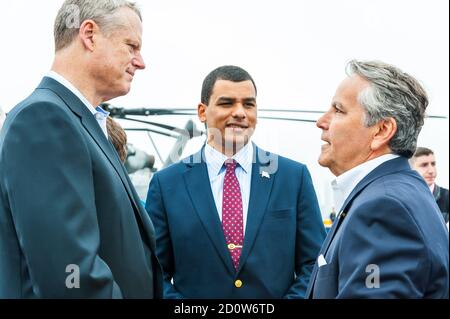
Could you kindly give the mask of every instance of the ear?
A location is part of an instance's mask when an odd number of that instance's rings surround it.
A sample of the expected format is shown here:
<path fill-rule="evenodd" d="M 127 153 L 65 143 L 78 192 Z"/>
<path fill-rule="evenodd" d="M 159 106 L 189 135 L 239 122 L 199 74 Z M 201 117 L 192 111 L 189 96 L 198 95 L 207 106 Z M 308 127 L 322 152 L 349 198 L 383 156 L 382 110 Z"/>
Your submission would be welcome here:
<path fill-rule="evenodd" d="M 92 20 L 85 20 L 81 25 L 79 31 L 79 36 L 82 43 L 85 48 L 90 51 L 93 51 L 95 47 L 95 36 L 96 34 L 99 30 L 98 25 Z"/>
<path fill-rule="evenodd" d="M 199 104 L 198 105 L 198 117 L 201 122 L 204 123 L 206 122 L 206 112 L 207 106 L 205 104 L 201 103 Z"/>
<path fill-rule="evenodd" d="M 382 120 L 375 125 L 374 137 L 371 143 L 371 149 L 374 151 L 382 149 L 388 146 L 389 143 L 397 131 L 397 126 L 395 118 L 388 118 L 383 120 Z"/>

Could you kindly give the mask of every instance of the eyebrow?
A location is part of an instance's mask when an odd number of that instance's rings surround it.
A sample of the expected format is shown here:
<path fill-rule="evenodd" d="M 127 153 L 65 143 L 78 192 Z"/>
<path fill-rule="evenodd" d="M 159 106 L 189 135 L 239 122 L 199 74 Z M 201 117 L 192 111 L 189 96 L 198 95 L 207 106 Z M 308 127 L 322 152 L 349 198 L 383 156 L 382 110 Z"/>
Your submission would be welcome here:
<path fill-rule="evenodd" d="M 335 101 L 332 102 L 332 107 L 344 108 L 344 105 L 342 103 Z"/>
<path fill-rule="evenodd" d="M 219 97 L 217 101 L 217 103 L 232 102 L 236 101 L 235 100 L 234 98 L 226 97 Z"/>
<path fill-rule="evenodd" d="M 140 38 L 132 37 L 128 37 L 124 40 L 128 43 L 132 45 L 136 46 L 137 49 L 140 50 L 142 46 L 142 42 Z"/>
<path fill-rule="evenodd" d="M 236 98 L 226 97 L 219 97 L 217 101 L 218 103 L 221 102 L 232 102 L 236 101 Z M 243 101 L 246 102 L 255 102 L 256 104 L 256 98 L 252 97 L 248 97 L 250 98 L 244 98 Z"/>
<path fill-rule="evenodd" d="M 252 97 L 248 98 L 246 98 L 245 97 L 244 102 L 255 102 L 256 104 L 256 98 Z"/>
<path fill-rule="evenodd" d="M 436 162 L 437 161 L 433 161 L 429 162 L 423 162 L 418 165 L 423 165 L 421 166 L 431 164 L 433 165 L 434 164 L 435 166 Z"/>

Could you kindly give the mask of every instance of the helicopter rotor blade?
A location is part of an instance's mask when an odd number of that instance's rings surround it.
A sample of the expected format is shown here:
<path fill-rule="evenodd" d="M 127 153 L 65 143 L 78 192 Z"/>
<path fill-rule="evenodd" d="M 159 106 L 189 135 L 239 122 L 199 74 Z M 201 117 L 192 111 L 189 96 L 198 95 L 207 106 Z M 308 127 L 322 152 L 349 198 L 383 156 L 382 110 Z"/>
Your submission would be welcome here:
<path fill-rule="evenodd" d="M 101 105 L 105 110 L 109 111 L 112 117 L 122 118 L 126 118 L 127 115 L 142 116 L 168 115 L 193 116 L 197 115 L 197 110 L 192 108 L 139 108 L 131 109 L 120 107 L 111 106 L 109 103 L 104 103 Z M 258 109 L 258 112 L 267 112 L 290 113 L 323 114 L 327 112 L 323 111 L 317 110 L 293 109 L 278 109 L 272 108 L 270 109 Z M 277 117 L 272 119 L 296 121 L 309 122 L 316 122 L 312 120 L 294 119 L 283 117 Z M 426 115 L 425 118 L 443 119 L 447 119 L 447 116 L 431 115 Z M 265 118 L 264 116 L 259 118 Z"/>
<path fill-rule="evenodd" d="M 125 131 L 145 132 L 154 133 L 169 137 L 176 138 L 180 137 L 179 136 L 179 134 L 168 133 L 157 130 L 146 128 L 124 128 Z"/>
<path fill-rule="evenodd" d="M 427 118 L 440 119 L 446 119 L 449 117 L 445 116 L 429 115 L 424 116 Z"/>
<path fill-rule="evenodd" d="M 178 128 L 173 126 L 159 123 L 148 121 L 141 120 L 125 117 L 123 118 L 121 118 L 121 119 L 134 122 L 146 124 L 151 125 L 170 131 L 175 132 L 181 135 L 186 135 L 190 136 L 192 134 L 191 133 L 183 129 Z"/>
<path fill-rule="evenodd" d="M 321 114 L 325 113 L 325 111 L 311 110 L 305 110 L 301 109 L 297 110 L 287 109 L 258 109 L 258 112 L 272 112 L 291 113 L 302 113 L 317 114 Z"/>
<path fill-rule="evenodd" d="M 318 121 L 314 120 L 306 119 L 292 118 L 276 117 L 262 116 L 257 117 L 260 119 L 281 120 L 288 121 L 306 122 L 311 123 L 315 123 Z"/>

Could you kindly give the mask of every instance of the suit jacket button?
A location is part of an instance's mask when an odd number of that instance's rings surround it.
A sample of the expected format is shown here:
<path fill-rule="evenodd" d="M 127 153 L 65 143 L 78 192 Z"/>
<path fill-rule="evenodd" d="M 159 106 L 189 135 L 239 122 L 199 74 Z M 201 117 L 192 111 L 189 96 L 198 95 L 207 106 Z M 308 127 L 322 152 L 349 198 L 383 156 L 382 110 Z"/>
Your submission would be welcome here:
<path fill-rule="evenodd" d="M 237 288 L 241 288 L 243 286 L 243 282 L 240 280 L 236 280 L 235 283 L 235 287 Z"/>

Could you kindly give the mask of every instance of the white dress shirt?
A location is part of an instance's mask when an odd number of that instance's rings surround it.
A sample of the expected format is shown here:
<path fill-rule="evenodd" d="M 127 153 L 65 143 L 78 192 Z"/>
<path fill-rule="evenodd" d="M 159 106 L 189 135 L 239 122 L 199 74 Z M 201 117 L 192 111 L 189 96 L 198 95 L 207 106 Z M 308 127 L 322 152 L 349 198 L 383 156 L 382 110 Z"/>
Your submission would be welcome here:
<path fill-rule="evenodd" d="M 59 74 L 54 71 L 50 71 L 46 76 L 53 79 L 61 84 L 71 91 L 75 95 L 79 98 L 92 114 L 93 114 L 101 128 L 107 139 L 108 136 L 106 124 L 106 120 L 110 113 L 105 111 L 99 107 L 95 108 L 92 105 L 76 87 L 72 85 L 69 81 Z"/>
<path fill-rule="evenodd" d="M 363 163 L 355 167 L 335 178 L 331 183 L 334 199 L 335 209 L 339 209 L 338 212 L 340 212 L 343 207 L 342 206 L 344 202 L 359 182 L 378 166 L 385 162 L 394 159 L 400 156 L 393 154 L 386 154 L 371 160 Z"/>
<path fill-rule="evenodd" d="M 429 187 L 430 191 L 433 195 L 434 193 L 435 183 L 434 183 L 430 186 Z"/>
<path fill-rule="evenodd" d="M 226 169 L 224 162 L 229 158 L 209 145 L 207 143 L 204 150 L 205 160 L 207 165 L 211 188 L 219 217 L 222 221 L 222 210 L 223 190 L 223 186 Z M 235 173 L 239 182 L 243 204 L 243 221 L 244 235 L 245 232 L 250 195 L 253 154 L 253 146 L 250 142 L 231 158 L 237 162 Z"/>

